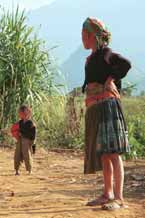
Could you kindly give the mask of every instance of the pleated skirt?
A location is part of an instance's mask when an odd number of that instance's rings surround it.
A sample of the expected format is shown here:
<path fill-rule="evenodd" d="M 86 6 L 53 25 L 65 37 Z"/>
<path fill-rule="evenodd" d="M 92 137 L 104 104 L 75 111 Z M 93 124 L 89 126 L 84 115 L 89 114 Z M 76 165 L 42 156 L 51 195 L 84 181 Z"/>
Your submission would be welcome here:
<path fill-rule="evenodd" d="M 101 168 L 101 163 L 100 159 L 102 154 L 108 153 L 116 153 L 120 154 L 125 153 L 130 151 L 130 148 L 128 142 L 128 133 L 123 113 L 120 100 L 115 98 L 109 98 L 97 102 L 97 103 L 92 105 L 87 108 L 85 116 L 85 157 L 84 172 L 87 173 L 93 173 Z"/>

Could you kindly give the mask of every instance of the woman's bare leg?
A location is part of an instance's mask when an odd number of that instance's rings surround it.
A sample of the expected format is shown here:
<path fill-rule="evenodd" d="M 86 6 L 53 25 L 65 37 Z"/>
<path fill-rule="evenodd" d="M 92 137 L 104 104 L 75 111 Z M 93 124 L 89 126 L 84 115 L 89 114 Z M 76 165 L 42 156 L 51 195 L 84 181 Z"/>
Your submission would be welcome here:
<path fill-rule="evenodd" d="M 104 182 L 104 195 L 109 198 L 113 198 L 114 197 L 113 190 L 113 168 L 112 163 L 110 158 L 110 154 L 103 154 L 102 157 L 103 172 Z"/>
<path fill-rule="evenodd" d="M 111 159 L 113 167 L 114 177 L 114 195 L 115 199 L 119 200 L 123 200 L 123 192 L 124 176 L 124 168 L 122 159 L 120 155 L 116 153 L 112 154 L 111 155 Z"/>

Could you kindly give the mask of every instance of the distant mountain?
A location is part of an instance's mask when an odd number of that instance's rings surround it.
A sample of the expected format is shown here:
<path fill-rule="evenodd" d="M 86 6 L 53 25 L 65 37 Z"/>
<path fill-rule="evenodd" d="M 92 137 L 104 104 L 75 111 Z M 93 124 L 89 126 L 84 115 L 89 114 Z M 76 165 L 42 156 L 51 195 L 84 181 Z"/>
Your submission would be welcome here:
<path fill-rule="evenodd" d="M 79 46 L 75 52 L 71 54 L 69 58 L 65 61 L 61 67 L 61 71 L 65 74 L 66 82 L 67 80 L 68 88 L 72 89 L 71 88 L 80 86 L 83 82 L 84 74 L 84 69 L 85 59 L 88 53 L 87 51 L 86 53 L 82 47 L 83 46 Z"/>
<path fill-rule="evenodd" d="M 145 28 L 143 28 L 144 24 L 145 14 L 145 1 L 129 0 L 108 0 L 110 1 L 102 0 L 79 0 L 75 1 L 69 0 L 57 0 L 50 5 L 41 8 L 36 10 L 29 13 L 29 24 L 38 27 L 41 25 L 39 32 L 41 37 L 46 40 L 49 47 L 57 45 L 59 46 L 54 50 L 54 54 L 57 58 L 62 70 L 69 80 L 69 86 L 74 87 L 81 84 L 83 80 L 83 65 L 86 54 L 81 45 L 81 30 L 82 24 L 86 17 L 91 16 L 98 17 L 104 21 L 107 24 L 108 28 L 112 33 L 112 42 L 111 46 L 114 50 L 119 52 L 130 58 L 133 64 L 133 70 L 129 73 L 128 78 L 134 82 L 138 81 L 139 84 L 145 82 L 144 74 L 145 64 L 145 50 L 143 44 L 145 40 Z M 141 84 L 139 87 L 141 90 Z"/>

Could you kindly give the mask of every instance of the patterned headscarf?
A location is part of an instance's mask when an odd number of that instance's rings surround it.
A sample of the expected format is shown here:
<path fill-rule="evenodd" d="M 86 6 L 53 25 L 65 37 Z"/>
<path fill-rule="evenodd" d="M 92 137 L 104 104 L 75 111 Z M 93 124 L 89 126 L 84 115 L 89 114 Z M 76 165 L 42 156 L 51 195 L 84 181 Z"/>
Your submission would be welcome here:
<path fill-rule="evenodd" d="M 103 45 L 108 45 L 110 41 L 111 37 L 111 33 L 108 31 L 103 22 L 98 19 L 94 18 L 91 18 L 89 17 L 84 21 L 83 25 L 83 29 L 87 30 L 87 31 L 95 34 L 97 46 L 98 50 Z"/>

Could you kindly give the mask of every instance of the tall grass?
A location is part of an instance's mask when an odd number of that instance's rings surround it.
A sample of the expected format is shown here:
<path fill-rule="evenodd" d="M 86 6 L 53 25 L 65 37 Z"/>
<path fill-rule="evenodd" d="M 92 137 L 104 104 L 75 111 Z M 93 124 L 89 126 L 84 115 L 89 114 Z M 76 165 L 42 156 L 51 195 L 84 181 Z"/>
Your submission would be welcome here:
<path fill-rule="evenodd" d="M 49 58 L 48 54 L 44 48 L 43 41 L 37 38 L 36 34 L 34 32 L 32 27 L 27 26 L 25 13 L 24 11 L 20 12 L 18 7 L 16 11 L 8 12 L 2 11 L 0 21 L 0 128 L 4 127 L 12 120 L 14 121 L 16 118 L 16 111 L 18 106 L 24 103 L 28 103 L 32 105 L 35 101 L 39 101 L 41 97 L 41 92 L 43 95 L 43 90 L 44 78 L 48 77 L 48 74 L 46 70 L 49 64 Z"/>
<path fill-rule="evenodd" d="M 128 126 L 129 138 L 129 143 L 131 147 L 131 152 L 128 157 L 132 158 L 133 157 L 145 157 L 145 96 L 139 97 L 132 97 L 124 98 L 123 101 L 123 108 L 125 113 L 126 121 Z"/>
<path fill-rule="evenodd" d="M 79 104 L 80 104 L 80 100 L 77 100 L 75 97 L 71 96 L 65 96 L 55 95 L 57 96 L 52 96 L 40 106 L 38 111 L 35 110 L 36 113 L 35 117 L 38 129 L 38 136 L 39 136 L 37 140 L 38 144 L 45 147 L 46 148 L 58 147 L 65 148 L 81 148 L 84 143 L 83 134 L 84 136 L 84 125 L 83 112 Z"/>

